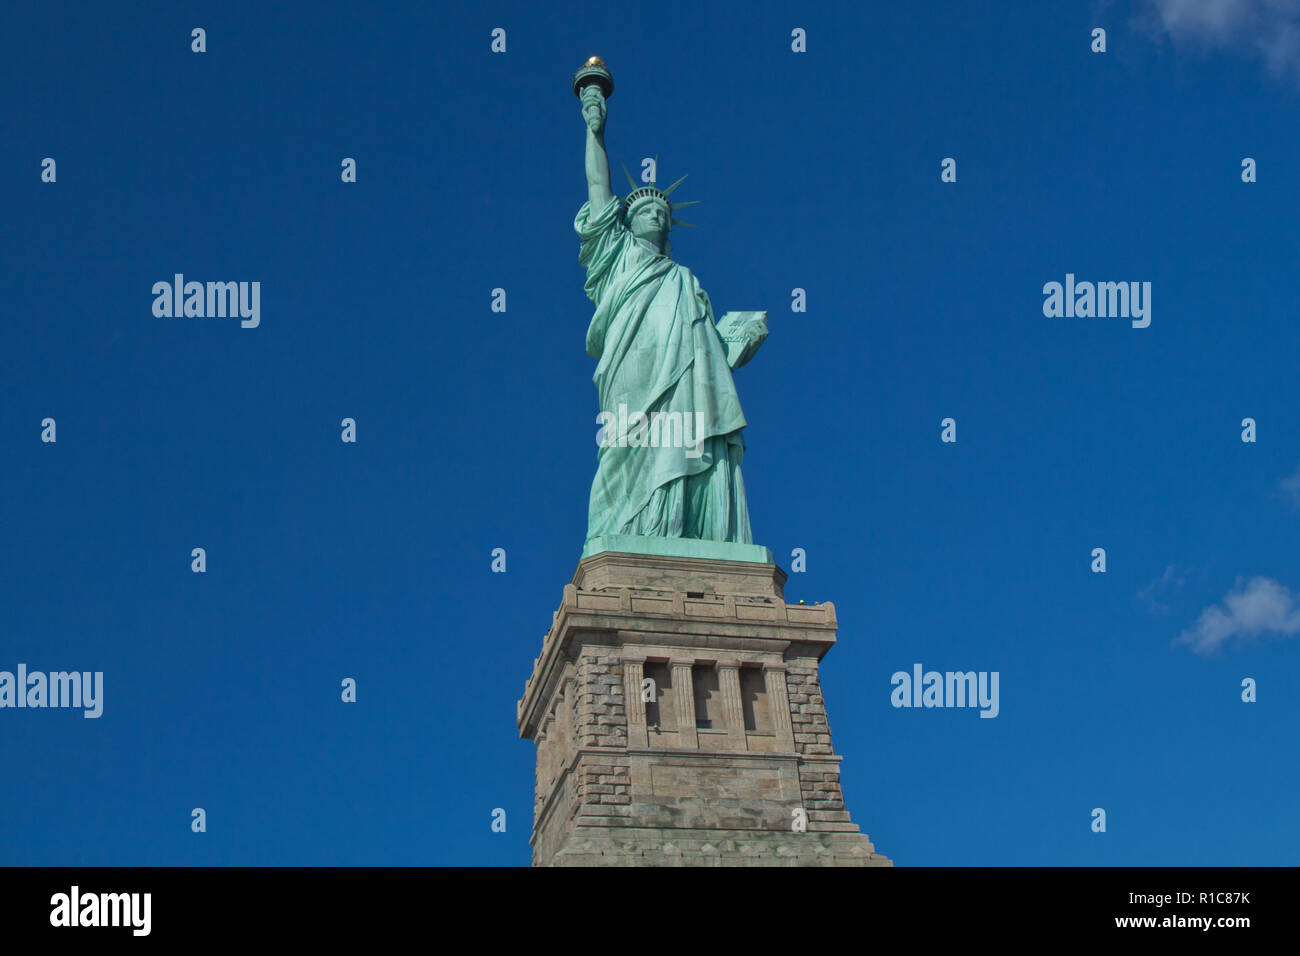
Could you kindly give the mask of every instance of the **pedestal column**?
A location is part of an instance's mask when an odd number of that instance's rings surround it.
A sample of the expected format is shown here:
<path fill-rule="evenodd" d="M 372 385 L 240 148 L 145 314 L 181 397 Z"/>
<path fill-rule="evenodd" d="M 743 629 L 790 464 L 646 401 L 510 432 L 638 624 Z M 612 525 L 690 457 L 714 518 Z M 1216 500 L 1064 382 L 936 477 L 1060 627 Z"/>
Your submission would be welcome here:
<path fill-rule="evenodd" d="M 685 749 L 698 749 L 698 739 L 692 674 L 693 660 L 672 659 L 670 663 L 672 678 L 672 691 L 678 719 L 678 746 Z"/>

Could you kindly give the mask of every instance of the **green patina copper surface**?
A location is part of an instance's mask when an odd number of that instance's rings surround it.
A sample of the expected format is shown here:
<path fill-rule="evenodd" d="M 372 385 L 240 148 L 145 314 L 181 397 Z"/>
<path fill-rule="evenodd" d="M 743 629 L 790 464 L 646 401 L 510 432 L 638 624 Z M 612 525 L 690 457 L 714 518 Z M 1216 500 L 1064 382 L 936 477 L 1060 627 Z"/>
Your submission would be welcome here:
<path fill-rule="evenodd" d="M 581 555 L 583 559 L 602 552 L 615 552 L 647 555 L 696 558 L 766 564 L 775 564 L 775 559 L 771 550 L 759 545 L 684 538 L 629 535 L 605 535 L 588 540 Z"/>
<path fill-rule="evenodd" d="M 766 312 L 729 313 L 717 324 L 709 297 L 692 272 L 672 259 L 668 236 L 676 204 L 656 184 L 631 184 L 626 199 L 613 194 L 604 144 L 606 105 L 602 82 L 583 83 L 582 71 L 574 78 L 587 126 L 586 167 L 589 195 L 573 222 L 580 239 L 579 260 L 586 270 L 585 291 L 596 307 L 586 335 L 587 352 L 598 362 L 595 372 L 603 437 L 589 503 L 589 522 L 584 557 L 605 549 L 640 553 L 711 556 L 708 543 L 748 546 L 723 559 L 772 562 L 771 551 L 753 545 L 741 468 L 746 424 L 731 372 L 748 360 L 766 336 Z"/>

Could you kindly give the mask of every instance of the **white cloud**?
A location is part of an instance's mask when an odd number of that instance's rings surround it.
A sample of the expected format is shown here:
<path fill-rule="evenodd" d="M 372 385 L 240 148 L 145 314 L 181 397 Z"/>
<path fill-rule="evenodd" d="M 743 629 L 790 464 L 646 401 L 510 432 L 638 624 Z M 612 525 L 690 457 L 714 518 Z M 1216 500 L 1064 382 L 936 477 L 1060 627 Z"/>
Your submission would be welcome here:
<path fill-rule="evenodd" d="M 1293 503 L 1300 508 L 1300 467 L 1297 471 L 1292 475 L 1279 481 L 1279 487 L 1291 497 Z"/>
<path fill-rule="evenodd" d="M 1183 586 L 1186 580 L 1178 575 L 1176 566 L 1171 564 L 1166 567 L 1162 575 L 1149 582 L 1137 592 L 1137 597 L 1146 603 L 1151 612 L 1163 614 L 1168 613 L 1169 607 L 1160 599 L 1178 590 Z"/>
<path fill-rule="evenodd" d="M 1208 654 L 1218 649 L 1235 637 L 1240 641 L 1265 635 L 1294 636 L 1300 633 L 1300 603 L 1286 587 L 1271 578 L 1255 577 L 1244 583 L 1239 579 L 1220 604 L 1205 608 L 1194 627 L 1183 632 L 1176 640 L 1175 644 L 1190 644 L 1195 653 Z"/>
<path fill-rule="evenodd" d="M 1158 27 L 1176 43 L 1211 49 L 1244 51 L 1261 58 L 1274 75 L 1300 79 L 1300 0 L 1147 0 L 1158 21 Z"/>

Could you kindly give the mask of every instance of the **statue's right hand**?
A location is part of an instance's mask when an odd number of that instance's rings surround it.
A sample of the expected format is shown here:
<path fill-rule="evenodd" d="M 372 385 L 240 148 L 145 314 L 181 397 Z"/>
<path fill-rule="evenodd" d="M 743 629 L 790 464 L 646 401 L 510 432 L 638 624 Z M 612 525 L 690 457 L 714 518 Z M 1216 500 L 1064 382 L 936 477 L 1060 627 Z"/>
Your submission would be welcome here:
<path fill-rule="evenodd" d="M 606 117 L 606 107 L 604 95 L 598 85 L 593 83 L 583 88 L 581 100 L 583 115 L 588 127 L 593 133 L 600 134 L 604 129 Z"/>

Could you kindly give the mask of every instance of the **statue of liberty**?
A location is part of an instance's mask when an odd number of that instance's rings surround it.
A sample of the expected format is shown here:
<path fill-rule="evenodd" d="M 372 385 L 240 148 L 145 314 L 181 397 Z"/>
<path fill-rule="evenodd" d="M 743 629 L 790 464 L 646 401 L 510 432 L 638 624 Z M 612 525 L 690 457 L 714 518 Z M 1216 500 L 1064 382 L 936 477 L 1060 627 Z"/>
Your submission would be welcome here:
<path fill-rule="evenodd" d="M 598 466 L 590 494 L 587 545 L 606 535 L 662 537 L 753 544 L 741 468 L 745 422 L 731 370 L 749 360 L 767 333 L 765 312 L 728 313 L 717 327 L 709 297 L 691 271 L 672 260 L 668 234 L 673 225 L 691 225 L 673 219 L 673 210 L 692 203 L 671 204 L 669 196 L 682 179 L 662 191 L 653 182 L 637 187 L 628 174 L 630 192 L 624 199 L 613 195 L 604 138 L 607 97 L 612 94 L 612 77 L 595 56 L 573 78 L 587 128 L 585 161 L 588 195 L 573 223 L 581 241 L 578 261 L 586 268 L 585 291 L 596 307 L 586 336 L 587 351 L 598 363 L 593 377 L 599 396 Z"/>

